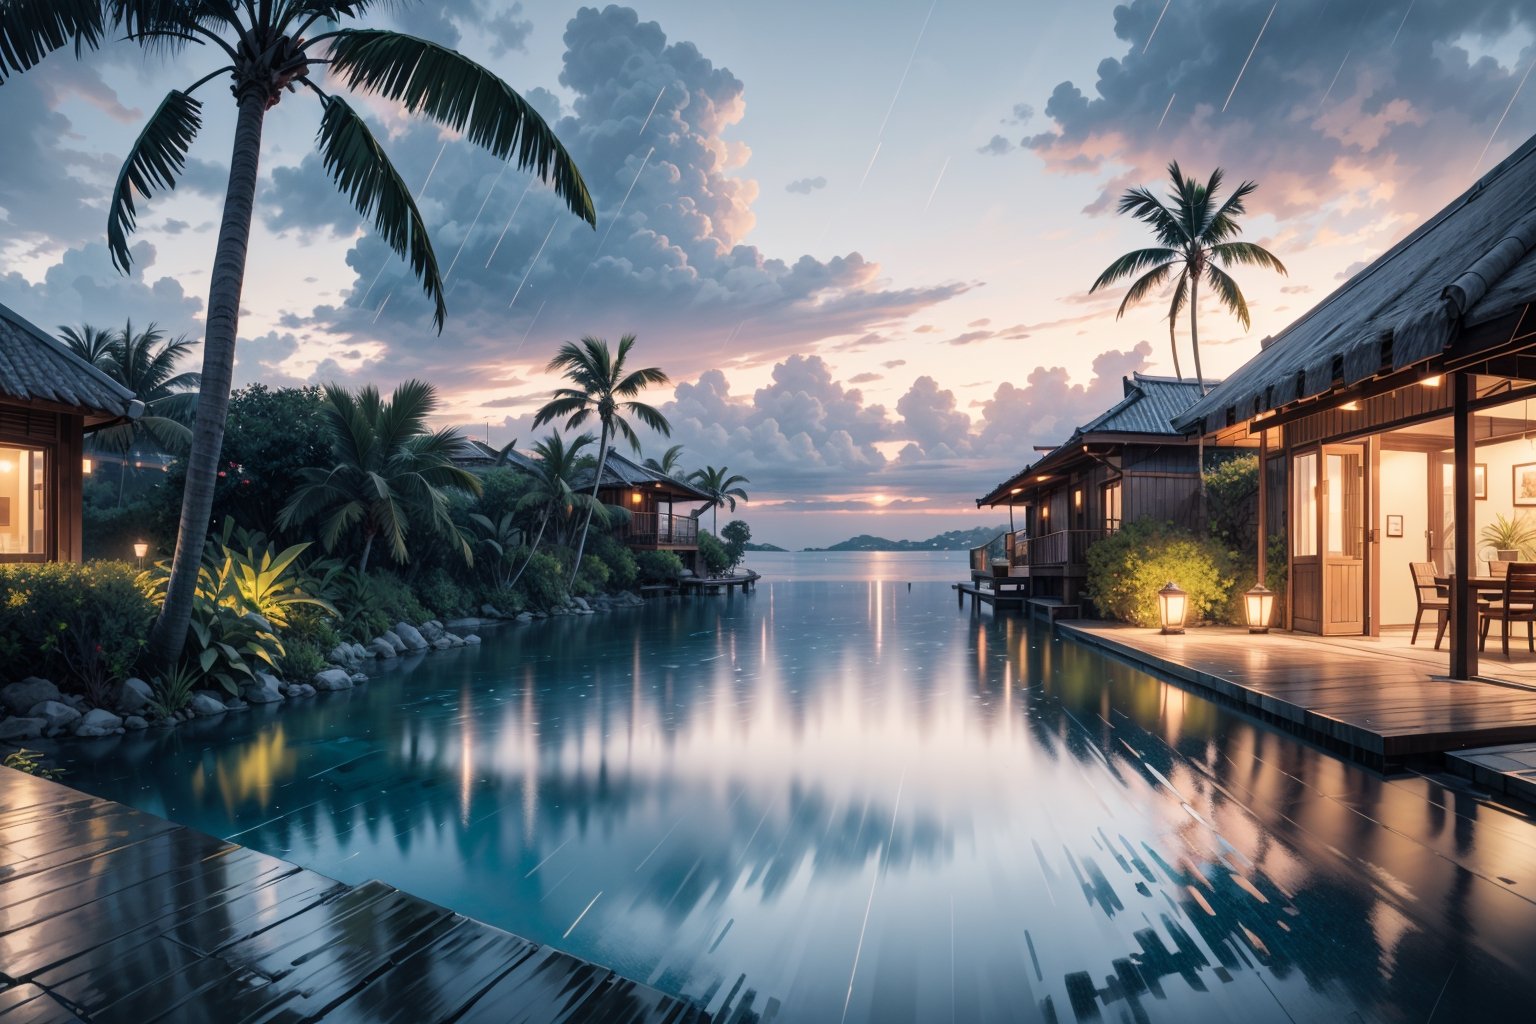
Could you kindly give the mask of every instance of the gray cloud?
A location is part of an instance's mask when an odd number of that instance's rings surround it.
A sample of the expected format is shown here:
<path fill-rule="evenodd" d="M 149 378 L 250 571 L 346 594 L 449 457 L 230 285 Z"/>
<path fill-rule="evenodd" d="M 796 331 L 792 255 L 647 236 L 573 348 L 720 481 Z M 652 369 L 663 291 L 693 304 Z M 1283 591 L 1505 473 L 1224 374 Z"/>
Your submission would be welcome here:
<path fill-rule="evenodd" d="M 17 310 L 20 314 L 43 325 L 91 323 L 100 326 L 118 326 L 129 318 L 138 323 L 158 322 L 169 333 L 201 338 L 201 328 L 196 319 L 202 308 L 202 299 L 185 294 L 180 282 L 170 276 L 152 277 L 157 252 L 151 242 L 141 241 L 132 246 L 135 267 L 130 275 L 120 275 L 113 269 L 104 243 L 91 243 L 66 251 L 59 263 L 49 268 L 41 281 L 34 284 L 15 271 L 0 277 L 0 301 Z"/>
<path fill-rule="evenodd" d="M 1010 152 L 1016 147 L 1010 140 L 999 134 L 994 134 L 988 142 L 977 148 L 976 152 L 983 155 L 1001 156 Z"/>
<path fill-rule="evenodd" d="M 798 179 L 790 182 L 785 186 L 785 190 L 791 193 L 808 194 L 826 187 L 827 179 L 823 176 L 817 176 Z"/>

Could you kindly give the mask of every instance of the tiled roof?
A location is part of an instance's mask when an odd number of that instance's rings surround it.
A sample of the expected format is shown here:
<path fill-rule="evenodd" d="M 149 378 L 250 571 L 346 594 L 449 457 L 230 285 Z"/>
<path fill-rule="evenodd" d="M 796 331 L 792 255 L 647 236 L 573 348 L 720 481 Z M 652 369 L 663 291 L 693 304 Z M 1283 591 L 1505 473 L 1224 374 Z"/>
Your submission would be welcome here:
<path fill-rule="evenodd" d="M 533 470 L 537 465 L 536 460 L 512 448 L 504 452 L 476 439 L 465 438 L 466 450 L 454 460 L 461 465 L 470 468 L 494 467 L 504 465 L 510 468 L 525 470 Z"/>
<path fill-rule="evenodd" d="M 138 417 L 144 409 L 131 392 L 4 305 L 0 305 L 0 399 L 8 398 L 21 402 L 45 402 L 74 407 L 91 419 L 99 421 Z"/>
<path fill-rule="evenodd" d="M 1337 376 L 1347 385 L 1376 376 L 1384 367 L 1397 371 L 1440 355 L 1461 327 L 1474 326 L 1517 313 L 1536 296 L 1536 140 L 1534 136 L 1461 196 L 1264 345 L 1260 352 L 1175 422 L 1180 429 L 1212 431 L 1226 427 L 1228 409 L 1240 423 L 1257 414 L 1330 391 Z"/>
<path fill-rule="evenodd" d="M 1124 395 L 1121 401 L 1092 420 L 1076 429 L 1068 440 L 999 484 L 977 501 L 978 506 L 999 502 L 1013 488 L 1020 485 L 1023 479 L 1048 464 L 1054 464 L 1076 455 L 1081 445 L 1096 435 L 1146 435 L 1149 443 L 1159 443 L 1158 438 L 1179 438 L 1183 436 L 1171 421 L 1200 399 L 1200 384 L 1193 380 L 1135 374 L 1123 379 Z M 1218 383 L 1207 381 L 1208 388 Z"/>
<path fill-rule="evenodd" d="M 659 483 L 672 490 L 675 495 L 686 500 L 708 501 L 709 495 L 685 480 L 669 476 L 628 459 L 617 451 L 610 449 L 604 467 L 602 486 L 619 488 L 652 487 Z"/>

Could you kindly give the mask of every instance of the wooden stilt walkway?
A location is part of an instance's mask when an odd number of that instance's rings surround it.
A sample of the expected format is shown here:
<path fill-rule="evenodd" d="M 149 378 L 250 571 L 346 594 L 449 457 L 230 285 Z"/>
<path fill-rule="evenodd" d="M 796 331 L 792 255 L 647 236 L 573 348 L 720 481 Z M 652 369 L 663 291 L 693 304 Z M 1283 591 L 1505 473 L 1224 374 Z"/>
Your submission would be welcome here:
<path fill-rule="evenodd" d="M 616 976 L 613 972 L 480 923 L 378 882 L 349 885 L 130 808 L 0 767 L 0 1024 L 203 1022 L 234 1024 L 274 1021 L 480 1022 L 490 1024 L 587 1021 L 632 1024 L 707 1024 L 708 1016 L 690 1004 Z"/>
<path fill-rule="evenodd" d="M 1450 751 L 1536 739 L 1536 691 L 1490 681 L 1455 681 L 1433 674 L 1418 660 L 1349 649 L 1294 634 L 1250 635 L 1245 629 L 1203 628 L 1172 636 L 1120 624 L 1077 621 L 1058 625 L 1068 635 L 1111 651 L 1167 677 L 1195 685 L 1268 720 L 1376 767 L 1418 756 L 1438 757 Z"/>
<path fill-rule="evenodd" d="M 680 593 L 688 595 L 707 593 L 722 589 L 728 591 L 734 588 L 740 588 L 744 592 L 751 591 L 761 576 L 754 571 L 739 575 L 712 577 L 691 576 L 679 578 L 677 582 Z"/>

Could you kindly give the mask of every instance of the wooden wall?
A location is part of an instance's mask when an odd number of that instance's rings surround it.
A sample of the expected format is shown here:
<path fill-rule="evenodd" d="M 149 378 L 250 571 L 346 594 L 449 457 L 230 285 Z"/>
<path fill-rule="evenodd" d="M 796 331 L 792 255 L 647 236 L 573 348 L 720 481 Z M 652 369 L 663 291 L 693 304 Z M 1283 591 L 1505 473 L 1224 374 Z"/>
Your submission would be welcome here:
<path fill-rule="evenodd" d="M 1198 451 L 1196 445 L 1140 446 L 1127 445 L 1122 456 L 1122 484 L 1123 516 L 1125 523 L 1145 518 L 1172 522 L 1182 527 L 1193 528 L 1197 525 L 1199 484 Z"/>
<path fill-rule="evenodd" d="M 1347 410 L 1337 407 L 1295 420 L 1285 426 L 1286 441 L 1291 448 L 1322 441 L 1335 440 L 1390 428 L 1406 421 L 1432 418 L 1451 413 L 1451 387 L 1448 379 L 1437 388 L 1411 384 L 1391 392 L 1360 401 L 1358 410 Z"/>

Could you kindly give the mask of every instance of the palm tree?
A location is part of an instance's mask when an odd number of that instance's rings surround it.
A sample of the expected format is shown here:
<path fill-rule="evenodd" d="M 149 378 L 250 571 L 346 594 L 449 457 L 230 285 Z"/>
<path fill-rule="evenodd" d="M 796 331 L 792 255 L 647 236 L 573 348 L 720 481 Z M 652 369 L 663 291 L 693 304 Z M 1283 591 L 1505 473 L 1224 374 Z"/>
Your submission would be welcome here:
<path fill-rule="evenodd" d="M 622 336 L 615 355 L 604 339 L 587 336 L 578 344 L 565 341 L 546 369 L 550 372 L 560 371 L 575 387 L 555 389 L 552 400 L 539 410 L 532 425 L 536 428 L 565 416 L 567 429 L 572 429 L 594 417 L 600 425 L 599 450 L 592 485 L 592 504 L 588 504 L 571 576 L 573 583 L 579 571 L 590 523 L 606 464 L 610 441 L 619 434 L 625 437 L 637 453 L 640 449 L 640 440 L 623 414 L 627 412 L 655 431 L 670 437 L 670 425 L 662 412 L 635 399 L 647 386 L 669 384 L 669 375 L 654 366 L 625 373 L 625 362 L 637 338 L 632 333 Z"/>
<path fill-rule="evenodd" d="M 408 537 L 414 525 L 424 525 L 457 543 L 467 563 L 472 562 L 472 550 L 449 516 L 449 488 L 480 494 L 481 479 L 451 461 L 468 447 L 462 436 L 448 427 L 430 432 L 426 421 L 438 404 L 434 387 L 412 379 L 399 385 L 387 402 L 371 384 L 354 394 L 337 384 L 326 385 L 326 419 L 331 438 L 331 468 L 308 467 L 300 471 L 301 485 L 283 508 L 277 521 L 282 529 L 320 517 L 320 540 L 328 552 L 344 537 L 360 531 L 364 541 L 358 565 L 359 574 L 366 572 L 374 540 L 382 536 L 397 563 L 409 561 Z"/>
<path fill-rule="evenodd" d="M 1197 313 L 1200 283 L 1204 278 L 1224 307 L 1235 316 L 1246 330 L 1250 325 L 1249 309 L 1238 284 L 1225 270 L 1237 265 L 1262 266 L 1286 275 L 1286 268 L 1272 253 L 1257 244 L 1232 240 L 1242 231 L 1236 218 L 1246 212 L 1245 200 L 1258 186 L 1245 180 L 1224 202 L 1219 202 L 1224 172 L 1218 167 L 1204 185 L 1184 176 L 1176 160 L 1167 167 L 1173 185 L 1166 204 L 1144 186 L 1128 190 L 1119 200 L 1118 213 L 1129 214 L 1150 227 L 1159 245 L 1133 251 L 1114 261 L 1091 286 L 1090 293 L 1139 274 L 1117 311 L 1117 319 L 1153 292 L 1172 282 L 1172 297 L 1168 318 L 1175 373 L 1181 380 L 1175 334 L 1178 315 L 1188 307 L 1196 378 L 1203 394 L 1205 389 L 1199 351 Z"/>
<path fill-rule="evenodd" d="M 121 331 L 107 331 L 83 324 L 79 330 L 60 328 L 66 346 L 135 394 L 145 407 L 145 414 L 133 421 L 101 429 L 92 435 L 89 446 L 94 450 L 110 452 L 119 456 L 118 505 L 122 503 L 127 457 L 132 448 L 147 438 L 168 452 L 184 452 L 191 439 L 190 423 L 201 375 L 195 372 L 177 372 L 177 366 L 195 345 L 185 335 L 169 340 L 153 321 L 144 331 L 136 331 L 130 320 Z"/>
<path fill-rule="evenodd" d="M 596 500 L 590 495 L 576 491 L 575 480 L 580 474 L 595 467 L 595 459 L 582 451 L 595 441 L 591 433 L 581 433 L 568 444 L 554 432 L 533 445 L 533 450 L 538 457 L 529 488 L 517 503 L 516 511 L 523 514 L 532 514 L 539 524 L 528 558 L 506 586 L 514 586 L 531 562 L 551 521 L 566 523 L 577 507 L 586 508 Z M 600 512 L 594 509 L 594 513 L 606 517 L 606 509 Z M 564 531 L 557 529 L 557 533 L 564 539 Z"/>
<path fill-rule="evenodd" d="M 750 483 L 750 479 L 738 474 L 730 474 L 728 467 L 715 467 L 707 466 L 690 474 L 689 480 L 710 496 L 710 500 L 699 510 L 710 509 L 713 513 L 713 531 L 718 538 L 718 509 L 726 505 L 734 513 L 738 499 L 744 502 L 749 500 L 748 492 L 736 485 Z"/>
<path fill-rule="evenodd" d="M 686 475 L 683 470 L 681 457 L 685 447 L 681 444 L 669 446 L 659 463 L 655 458 L 646 458 L 644 462 L 645 468 L 675 479 L 683 479 Z"/>
<path fill-rule="evenodd" d="M 361 116 L 346 101 L 321 89 L 318 79 L 366 92 L 433 119 L 501 158 L 534 170 L 576 214 L 595 226 L 593 202 L 576 166 L 548 125 L 528 103 L 496 75 L 451 49 L 404 34 L 382 30 L 330 28 L 339 20 L 361 18 L 377 5 L 373 0 L 11 0 L 0 5 L 0 79 L 28 70 L 55 50 L 72 45 L 78 56 L 118 32 L 149 51 L 178 56 L 190 41 L 222 53 L 227 62 L 189 85 L 167 93 L 134 143 L 118 177 L 109 208 L 107 239 L 114 263 L 126 273 L 132 261 L 127 238 L 137 222 L 137 200 L 174 187 L 203 120 L 203 104 L 192 95 L 204 85 L 227 76 L 237 111 L 223 213 L 210 281 L 201 385 L 171 579 L 149 646 L 152 658 L 171 664 L 185 643 L 210 516 L 231 383 L 240 304 L 266 115 L 301 85 L 315 95 L 323 109 L 316 141 L 327 173 L 395 252 L 406 258 L 435 306 L 434 321 L 440 331 L 445 317 L 444 288 L 430 239 L 410 191 Z"/>

